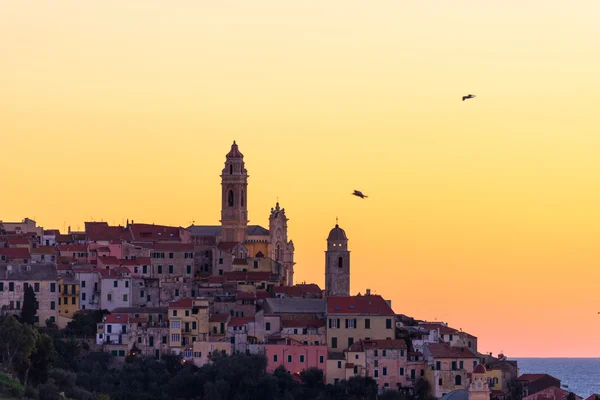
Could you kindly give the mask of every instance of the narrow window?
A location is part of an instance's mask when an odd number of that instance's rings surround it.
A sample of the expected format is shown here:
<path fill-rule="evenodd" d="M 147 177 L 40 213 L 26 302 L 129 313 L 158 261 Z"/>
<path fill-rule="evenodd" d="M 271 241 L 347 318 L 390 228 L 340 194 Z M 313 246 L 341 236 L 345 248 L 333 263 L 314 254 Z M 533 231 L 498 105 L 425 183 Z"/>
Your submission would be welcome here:
<path fill-rule="evenodd" d="M 343 268 L 343 257 L 340 256 L 338 259 L 338 266 L 339 268 Z"/>
<path fill-rule="evenodd" d="M 233 207 L 234 205 L 234 195 L 232 190 L 229 190 L 228 193 L 228 205 L 229 207 Z"/>
<path fill-rule="evenodd" d="M 245 205 L 245 193 L 242 189 L 241 193 L 241 197 L 240 202 L 241 200 L 241 206 L 244 207 Z"/>
<path fill-rule="evenodd" d="M 233 172 L 233 166 L 234 165 L 230 164 L 229 172 L 231 176 Z"/>

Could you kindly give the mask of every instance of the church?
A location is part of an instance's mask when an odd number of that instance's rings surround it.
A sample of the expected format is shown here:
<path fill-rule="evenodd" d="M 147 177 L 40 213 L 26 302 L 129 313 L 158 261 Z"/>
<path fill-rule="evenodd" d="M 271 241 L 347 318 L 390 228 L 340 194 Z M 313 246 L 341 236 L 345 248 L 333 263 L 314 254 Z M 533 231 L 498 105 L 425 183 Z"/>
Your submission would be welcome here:
<path fill-rule="evenodd" d="M 221 214 L 220 225 L 193 225 L 189 227 L 195 246 L 203 248 L 203 257 L 198 263 L 201 267 L 202 275 L 222 275 L 226 272 L 238 271 L 249 272 L 269 271 L 278 276 L 280 285 L 292 286 L 294 271 L 294 245 L 287 235 L 287 218 L 284 209 L 277 203 L 270 211 L 268 229 L 260 225 L 249 225 L 248 206 L 248 174 L 243 156 L 234 140 L 230 150 L 226 155 L 224 168 L 221 173 Z"/>

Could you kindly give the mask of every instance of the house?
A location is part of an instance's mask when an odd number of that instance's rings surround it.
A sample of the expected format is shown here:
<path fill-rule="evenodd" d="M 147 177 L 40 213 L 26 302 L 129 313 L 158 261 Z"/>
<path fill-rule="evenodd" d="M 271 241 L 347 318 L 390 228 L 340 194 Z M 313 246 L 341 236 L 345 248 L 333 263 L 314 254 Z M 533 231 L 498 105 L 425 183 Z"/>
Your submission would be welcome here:
<path fill-rule="evenodd" d="M 231 317 L 227 324 L 227 331 L 226 335 L 232 346 L 232 351 L 235 353 L 250 353 L 248 345 L 248 336 L 250 331 L 249 327 L 254 327 L 254 318 L 244 317 Z"/>
<path fill-rule="evenodd" d="M 72 319 L 74 314 L 80 309 L 80 283 L 76 278 L 73 271 L 71 269 L 66 273 L 61 273 L 59 277 L 59 297 L 58 301 L 59 309 L 59 316 L 63 318 Z M 62 324 L 58 325 L 62 327 Z"/>
<path fill-rule="evenodd" d="M 388 302 L 378 295 L 367 294 L 363 296 L 333 296 L 327 297 L 327 334 L 328 350 L 333 351 L 341 351 L 351 346 L 355 341 L 362 340 L 393 339 L 395 335 L 395 314 Z"/>
<path fill-rule="evenodd" d="M 128 333 L 129 329 L 129 316 L 124 313 L 114 313 L 112 314 L 108 314 L 103 317 L 103 321 L 97 324 L 96 344 L 103 345 L 103 350 L 112 354 L 113 356 L 123 358 L 128 355 L 129 343 L 129 338 Z"/>
<path fill-rule="evenodd" d="M 283 337 L 288 338 L 307 345 L 327 345 L 327 336 L 326 323 L 325 319 L 317 314 L 314 314 L 312 318 L 302 319 L 281 319 L 281 330 L 279 335 Z"/>
<path fill-rule="evenodd" d="M 102 295 L 100 299 L 100 308 L 110 311 L 119 307 L 132 307 L 132 279 L 127 269 L 116 268 L 111 270 L 101 269 L 97 269 L 97 272 L 101 275 L 100 283 L 101 293 Z"/>
<path fill-rule="evenodd" d="M 6 232 L 13 232 L 16 234 L 29 234 L 27 233 L 35 234 L 36 237 L 42 237 L 43 233 L 43 228 L 38 226 L 37 225 L 36 221 L 32 220 L 28 218 L 24 218 L 21 222 L 6 222 L 0 220 L 0 224 Z"/>
<path fill-rule="evenodd" d="M 118 308 L 113 310 L 113 314 L 127 314 L 128 318 L 128 329 L 127 333 L 128 339 L 128 352 L 134 355 L 152 356 L 159 359 L 162 355 L 170 354 L 169 337 L 169 327 L 167 315 L 168 309 L 165 307 L 131 307 L 127 308 Z"/>
<path fill-rule="evenodd" d="M 319 345 L 308 345 L 289 338 L 282 338 L 275 340 L 270 340 L 265 346 L 265 354 L 267 361 L 267 372 L 272 372 L 277 368 L 282 366 L 288 371 L 295 374 L 311 368 L 316 368 L 322 370 L 326 379 L 327 371 L 327 347 L 325 344 Z"/>
<path fill-rule="evenodd" d="M 418 326 L 433 331 L 437 331 L 439 339 L 451 346 L 466 347 L 475 352 L 477 352 L 477 338 L 469 333 L 449 327 L 447 323 L 441 322 L 420 322 Z"/>
<path fill-rule="evenodd" d="M 30 264 L 31 258 L 30 251 L 26 248 L 0 248 L 0 263 L 21 264 Z"/>
<path fill-rule="evenodd" d="M 517 378 L 517 383 L 520 383 L 522 388 L 522 395 L 524 398 L 532 395 L 545 389 L 552 387 L 556 387 L 560 388 L 561 384 L 560 380 L 550 375 L 546 374 L 523 374 Z"/>
<path fill-rule="evenodd" d="M 47 230 L 44 230 L 43 233 L 41 241 L 41 245 L 43 246 L 52 247 L 56 244 L 56 235 L 60 235 L 60 231 L 55 229 L 51 229 Z"/>
<path fill-rule="evenodd" d="M 202 341 L 197 341 L 193 343 L 192 350 L 192 359 L 195 366 L 200 367 L 211 362 L 214 358 L 222 356 L 228 356 L 232 354 L 232 345 L 224 338 L 218 340 Z M 186 350 L 186 354 L 184 356 L 184 360 L 189 359 L 189 350 Z"/>
<path fill-rule="evenodd" d="M 496 361 L 491 362 L 487 364 L 486 379 L 494 397 L 503 398 L 510 394 L 512 382 L 516 380 L 518 376 L 518 369 L 516 361 L 509 361 L 502 357 Z"/>
<path fill-rule="evenodd" d="M 31 249 L 30 254 L 32 262 L 42 263 L 51 262 L 51 263 L 56 262 L 58 254 L 56 247 L 52 246 L 40 246 Z"/>
<path fill-rule="evenodd" d="M 79 283 L 80 300 L 79 302 L 81 310 L 94 310 L 100 308 L 101 292 L 101 274 L 96 270 L 89 267 L 74 266 L 73 271 L 76 279 Z M 109 304 L 106 301 L 105 304 Z"/>
<path fill-rule="evenodd" d="M 57 321 L 58 315 L 58 276 L 55 264 L 23 264 L 17 265 L 11 264 L 9 265 L 0 265 L 0 306 L 4 312 L 11 314 L 20 314 L 24 299 L 24 293 L 29 286 L 33 287 L 36 299 L 38 305 L 35 320 L 35 324 L 45 324 L 46 320 Z"/>
<path fill-rule="evenodd" d="M 192 352 L 193 343 L 197 341 L 208 341 L 209 329 L 209 303 L 208 299 L 200 298 L 185 298 L 178 301 L 173 301 L 169 303 L 168 310 L 168 316 L 170 332 L 170 344 L 171 352 L 175 354 L 181 354 L 187 360 L 191 360 L 193 356 Z"/>
<path fill-rule="evenodd" d="M 318 285 L 314 284 L 308 284 L 304 283 L 302 284 L 297 284 L 293 286 L 279 286 L 274 288 L 274 292 L 276 296 L 282 298 L 286 297 L 305 298 L 310 298 L 319 299 L 323 297 L 323 292 Z"/>
<path fill-rule="evenodd" d="M 57 246 L 59 252 L 59 256 L 65 259 L 82 262 L 84 263 L 88 262 L 88 252 L 87 245 L 83 244 L 62 244 Z"/>
<path fill-rule="evenodd" d="M 433 396 L 439 397 L 458 389 L 467 389 L 469 384 L 468 379 L 468 375 L 472 373 L 475 367 L 478 363 L 478 359 L 477 355 L 467 347 L 461 347 L 451 346 L 447 343 L 427 343 L 424 348 L 424 357 L 430 367 L 426 372 L 426 377 L 430 384 Z"/>
<path fill-rule="evenodd" d="M 173 243 L 157 242 L 149 245 L 151 264 L 152 268 L 151 277 L 156 277 L 160 278 L 185 276 L 191 278 L 194 273 L 194 249 L 193 244 L 183 243 Z"/>

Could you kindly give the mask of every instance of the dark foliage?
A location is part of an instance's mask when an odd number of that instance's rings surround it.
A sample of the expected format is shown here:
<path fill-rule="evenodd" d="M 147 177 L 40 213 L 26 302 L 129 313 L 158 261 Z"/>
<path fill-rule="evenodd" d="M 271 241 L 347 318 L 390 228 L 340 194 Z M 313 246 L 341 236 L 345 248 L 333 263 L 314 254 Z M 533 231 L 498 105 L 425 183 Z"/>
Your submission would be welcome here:
<path fill-rule="evenodd" d="M 22 310 L 21 315 L 21 322 L 26 323 L 30 325 L 33 325 L 35 321 L 35 316 L 37 312 L 36 305 L 36 297 L 32 286 L 28 286 L 24 294 L 24 298 Z"/>

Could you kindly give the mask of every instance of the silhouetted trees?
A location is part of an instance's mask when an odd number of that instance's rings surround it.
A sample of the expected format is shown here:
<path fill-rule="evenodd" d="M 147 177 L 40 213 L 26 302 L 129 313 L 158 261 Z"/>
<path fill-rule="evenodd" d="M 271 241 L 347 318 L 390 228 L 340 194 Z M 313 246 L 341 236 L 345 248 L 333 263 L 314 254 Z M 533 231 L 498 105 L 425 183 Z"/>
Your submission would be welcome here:
<path fill-rule="evenodd" d="M 30 325 L 33 325 L 35 321 L 35 316 L 37 312 L 36 301 L 36 297 L 32 286 L 28 286 L 24 294 L 24 298 L 21 315 L 21 321 Z"/>

